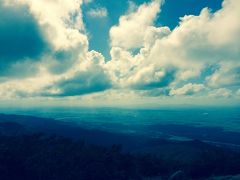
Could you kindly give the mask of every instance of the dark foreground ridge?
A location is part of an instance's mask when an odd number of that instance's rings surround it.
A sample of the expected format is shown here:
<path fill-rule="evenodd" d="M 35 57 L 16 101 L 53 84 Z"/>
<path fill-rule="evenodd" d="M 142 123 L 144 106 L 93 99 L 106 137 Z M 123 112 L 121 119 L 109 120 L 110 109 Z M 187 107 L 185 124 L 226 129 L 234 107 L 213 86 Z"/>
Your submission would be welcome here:
<path fill-rule="evenodd" d="M 209 179 L 218 176 L 236 175 L 240 173 L 240 152 L 216 147 L 197 140 L 180 142 L 161 139 L 149 139 L 145 137 L 136 137 L 79 128 L 60 122 L 49 119 L 38 118 L 27 116 L 5 115 L 0 115 L 0 180 L 81 180 L 96 180 L 151 179 Z M 121 145 L 115 145 L 125 141 L 125 150 L 122 150 Z M 106 143 L 106 138 L 110 141 Z M 134 141 L 134 145 L 130 146 Z M 69 133 L 71 135 L 65 136 Z"/>

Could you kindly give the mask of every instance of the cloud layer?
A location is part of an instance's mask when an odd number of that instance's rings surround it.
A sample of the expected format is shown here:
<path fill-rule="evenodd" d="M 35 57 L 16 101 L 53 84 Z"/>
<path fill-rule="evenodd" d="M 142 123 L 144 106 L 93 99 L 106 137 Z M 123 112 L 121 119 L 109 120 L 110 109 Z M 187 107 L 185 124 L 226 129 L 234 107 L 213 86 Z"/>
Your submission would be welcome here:
<path fill-rule="evenodd" d="M 119 23 L 109 29 L 111 59 L 107 61 L 101 53 L 89 50 L 88 34 L 83 21 L 82 5 L 90 2 L 79 0 L 66 0 L 62 1 L 54 0 L 44 0 L 40 1 L 22 0 L 17 1 L 3 0 L 0 5 L 0 97 L 13 99 L 19 97 L 55 97 L 80 96 L 98 94 L 98 97 L 106 97 L 105 91 L 132 94 L 137 97 L 184 97 L 239 98 L 240 84 L 240 21 L 240 2 L 235 0 L 224 0 L 220 10 L 213 12 L 205 7 L 197 16 L 189 15 L 180 18 L 179 25 L 172 30 L 167 27 L 156 26 L 155 22 L 161 12 L 162 1 L 156 0 L 138 6 L 130 2 L 129 10 L 119 18 Z M 94 17 L 105 17 L 109 14 L 104 7 L 100 9 L 90 9 L 88 15 Z"/>

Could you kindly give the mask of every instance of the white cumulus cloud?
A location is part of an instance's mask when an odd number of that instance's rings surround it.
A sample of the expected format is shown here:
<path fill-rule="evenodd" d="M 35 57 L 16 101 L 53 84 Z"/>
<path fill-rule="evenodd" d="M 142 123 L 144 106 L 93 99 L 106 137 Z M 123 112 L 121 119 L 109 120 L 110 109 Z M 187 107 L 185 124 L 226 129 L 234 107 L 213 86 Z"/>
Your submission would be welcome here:
<path fill-rule="evenodd" d="M 144 42 L 143 39 L 147 30 L 149 26 L 153 25 L 157 17 L 157 15 L 160 11 L 160 7 L 161 1 L 157 0 L 153 0 L 153 1 L 149 3 L 145 3 L 139 7 L 136 11 L 132 12 L 120 17 L 118 25 L 114 26 L 110 29 L 110 35 L 111 45 L 128 49 L 133 48 L 137 48 L 142 47 Z"/>

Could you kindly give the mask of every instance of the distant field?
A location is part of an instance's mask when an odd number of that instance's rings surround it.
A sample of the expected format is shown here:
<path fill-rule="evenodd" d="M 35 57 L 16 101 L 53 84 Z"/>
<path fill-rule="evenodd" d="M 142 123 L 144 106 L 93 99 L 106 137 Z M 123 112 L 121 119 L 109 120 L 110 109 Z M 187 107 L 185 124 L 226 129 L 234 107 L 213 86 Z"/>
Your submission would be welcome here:
<path fill-rule="evenodd" d="M 224 143 L 232 145 L 240 145 L 240 112 L 239 108 L 232 108 L 228 107 L 224 108 L 179 108 L 143 109 L 128 109 L 106 108 L 48 108 L 40 109 L 42 108 L 26 109 L 0 109 L 0 112 L 11 114 L 17 114 L 30 115 L 47 118 L 53 118 L 58 121 L 71 123 L 72 122 L 76 125 L 88 129 L 95 129 L 109 132 L 137 135 L 143 135 L 149 137 L 161 137 L 180 140 L 189 139 L 198 139 L 214 143 Z"/>

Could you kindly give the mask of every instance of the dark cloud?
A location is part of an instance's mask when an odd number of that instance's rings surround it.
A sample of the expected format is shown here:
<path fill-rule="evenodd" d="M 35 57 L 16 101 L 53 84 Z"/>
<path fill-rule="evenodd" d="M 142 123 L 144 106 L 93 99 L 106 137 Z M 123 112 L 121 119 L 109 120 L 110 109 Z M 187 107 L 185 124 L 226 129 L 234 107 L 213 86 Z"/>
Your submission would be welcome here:
<path fill-rule="evenodd" d="M 165 96 L 169 96 L 170 90 L 170 88 L 158 88 L 160 89 L 155 89 L 144 91 L 143 95 L 144 94 L 146 96 L 152 97 Z"/>
<path fill-rule="evenodd" d="M 58 97 L 67 96 L 75 96 L 93 93 L 103 91 L 108 89 L 112 87 L 111 82 L 109 78 L 105 73 L 101 67 L 93 65 L 91 68 L 86 71 L 82 72 L 78 72 L 71 78 L 67 79 L 63 79 L 59 81 L 53 85 L 45 89 L 47 93 L 44 93 L 41 95 L 46 96 L 54 96 Z M 52 93 L 48 93 L 53 89 L 58 89 L 61 91 L 60 92 L 56 94 Z"/>
<path fill-rule="evenodd" d="M 4 6 L 3 3 L 0 3 L 0 76 L 5 76 L 13 70 L 9 70 L 13 65 L 20 61 L 31 60 L 36 60 L 44 53 L 48 46 L 38 25 L 34 18 L 29 14 L 27 7 L 21 6 L 14 7 L 12 6 Z"/>
<path fill-rule="evenodd" d="M 49 58 L 52 60 L 47 62 L 46 62 L 49 71 L 54 74 L 60 74 L 64 73 L 72 67 L 78 58 L 78 52 L 77 52 L 73 49 L 74 50 L 70 49 L 72 50 L 59 50 L 55 52 L 52 52 L 51 56 Z"/>
<path fill-rule="evenodd" d="M 147 82 L 141 81 L 137 83 L 132 85 L 131 88 L 138 90 L 146 90 L 160 88 L 168 86 L 169 84 L 175 80 L 176 70 L 174 69 L 168 69 L 170 70 L 166 70 L 165 75 L 156 80 L 154 79 L 153 81 L 149 82 L 145 83 Z"/>
<path fill-rule="evenodd" d="M 37 65 L 39 64 L 28 60 L 24 60 L 26 61 L 16 62 L 12 64 L 7 65 L 9 66 L 2 67 L 2 69 L 0 69 L 0 80 L 6 80 L 10 78 L 19 79 L 26 77 L 31 76 L 37 73 L 39 69 L 38 69 Z"/>

